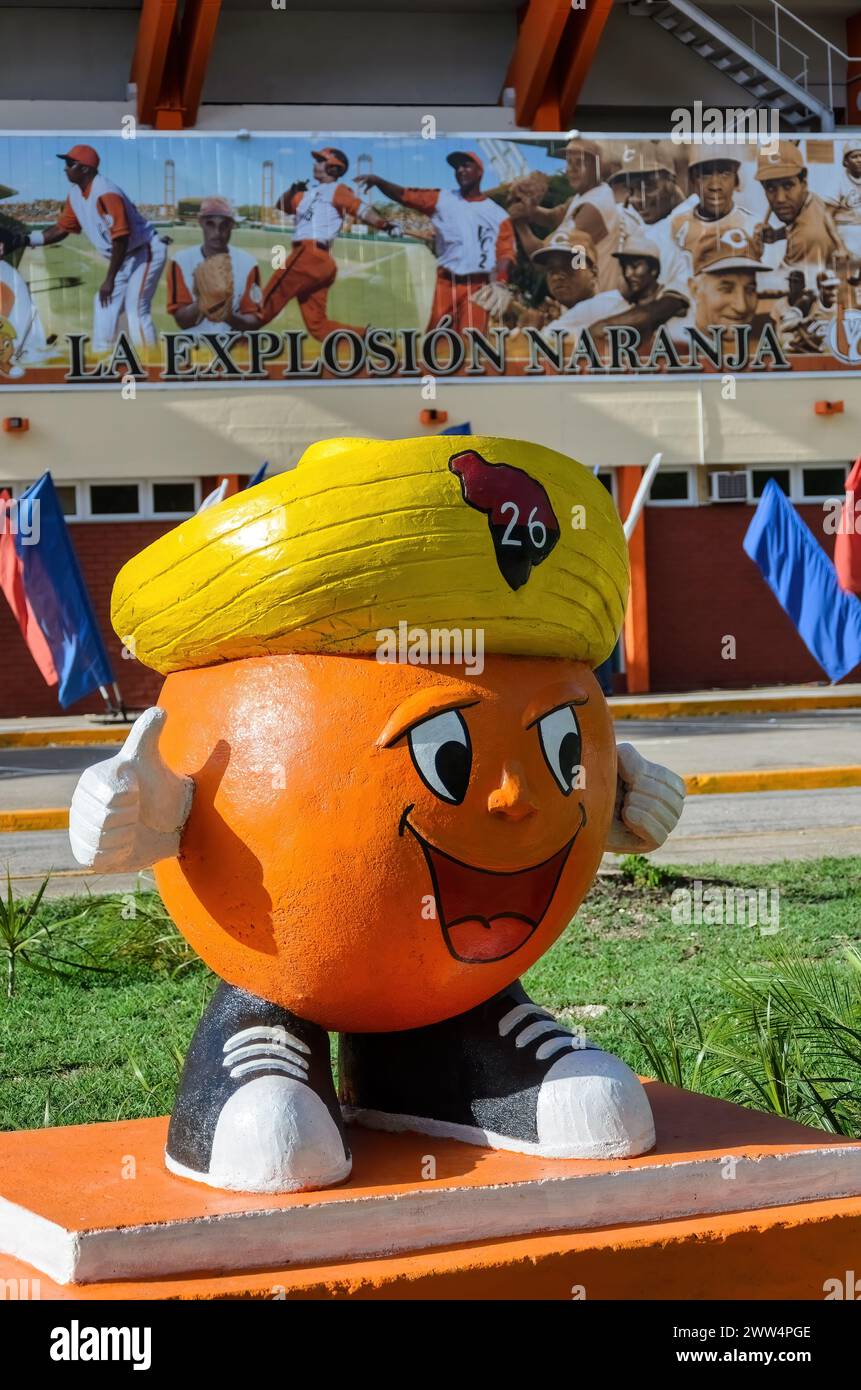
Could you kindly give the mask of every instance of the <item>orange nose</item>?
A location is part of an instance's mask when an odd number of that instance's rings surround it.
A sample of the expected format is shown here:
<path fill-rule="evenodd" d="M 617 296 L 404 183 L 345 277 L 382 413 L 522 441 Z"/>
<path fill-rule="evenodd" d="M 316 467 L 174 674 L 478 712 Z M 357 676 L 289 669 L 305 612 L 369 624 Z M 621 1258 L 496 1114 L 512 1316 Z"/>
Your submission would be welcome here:
<path fill-rule="evenodd" d="M 504 764 L 501 783 L 488 797 L 488 812 L 505 816 L 514 821 L 519 821 L 536 812 L 538 808 L 532 797 L 524 769 L 517 763 Z"/>

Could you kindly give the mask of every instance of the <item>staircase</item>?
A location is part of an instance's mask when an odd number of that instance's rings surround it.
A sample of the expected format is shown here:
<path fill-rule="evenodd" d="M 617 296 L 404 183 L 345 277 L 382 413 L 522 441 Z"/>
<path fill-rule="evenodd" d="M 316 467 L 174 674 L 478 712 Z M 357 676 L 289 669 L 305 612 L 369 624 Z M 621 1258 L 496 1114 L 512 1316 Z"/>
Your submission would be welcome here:
<path fill-rule="evenodd" d="M 778 110 L 781 128 L 789 132 L 817 128 L 824 131 L 834 130 L 835 121 L 832 108 L 809 91 L 807 84 L 807 54 L 796 46 L 780 40 L 779 31 L 767 30 L 775 39 L 776 62 L 771 62 L 689 0 L 639 0 L 628 7 L 631 14 L 645 16 L 706 62 L 717 72 L 729 78 L 747 93 L 749 106 L 756 109 Z M 774 6 L 775 21 L 780 10 L 829 49 L 829 75 L 832 46 L 802 21 L 798 20 L 781 6 Z M 788 72 L 787 49 L 795 55 L 795 63 L 801 61 L 800 71 Z"/>

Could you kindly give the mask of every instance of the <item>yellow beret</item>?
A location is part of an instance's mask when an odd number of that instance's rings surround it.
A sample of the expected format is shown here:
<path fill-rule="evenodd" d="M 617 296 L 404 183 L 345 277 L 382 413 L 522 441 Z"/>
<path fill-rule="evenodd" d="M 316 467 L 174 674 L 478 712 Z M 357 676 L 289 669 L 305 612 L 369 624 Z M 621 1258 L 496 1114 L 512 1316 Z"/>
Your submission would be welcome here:
<path fill-rule="evenodd" d="M 295 468 L 210 507 L 161 537 L 122 567 L 112 593 L 112 623 L 117 634 L 143 663 L 163 673 L 245 658 L 287 652 L 376 653 L 381 629 L 395 629 L 401 620 L 418 629 L 482 629 L 487 652 L 564 657 L 597 665 L 612 652 L 624 617 L 629 581 L 627 546 L 613 500 L 591 472 L 568 457 L 538 445 L 488 436 L 436 437 L 400 440 L 335 439 L 311 445 Z"/>

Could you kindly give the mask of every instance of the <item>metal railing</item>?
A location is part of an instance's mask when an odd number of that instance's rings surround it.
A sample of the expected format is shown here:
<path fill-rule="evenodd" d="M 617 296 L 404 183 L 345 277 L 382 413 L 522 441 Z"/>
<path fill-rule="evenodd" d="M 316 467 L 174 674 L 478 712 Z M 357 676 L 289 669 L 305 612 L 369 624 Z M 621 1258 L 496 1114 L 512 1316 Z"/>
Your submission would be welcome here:
<path fill-rule="evenodd" d="M 804 57 L 804 76 L 792 77 L 794 81 L 808 90 L 811 84 L 808 77 L 810 54 L 787 40 L 781 32 L 780 18 L 804 30 L 825 49 L 827 77 L 827 105 L 833 113 L 834 107 L 834 63 L 841 60 L 848 64 L 861 63 L 861 55 L 851 55 L 816 30 L 813 26 L 786 7 L 780 0 L 769 0 L 773 18 L 773 27 L 741 6 L 736 6 L 739 11 L 754 21 L 754 30 L 756 25 L 764 28 L 773 36 L 775 49 L 774 66 L 788 77 L 792 76 L 784 67 L 782 59 L 784 49 L 790 48 Z M 757 52 L 755 41 L 752 45 Z"/>
<path fill-rule="evenodd" d="M 785 39 L 781 40 L 778 21 L 775 14 L 775 28 L 771 27 L 766 21 L 743 6 L 737 6 L 738 10 L 751 21 L 751 47 L 758 55 L 760 51 L 757 45 L 757 29 L 764 29 L 774 40 L 774 66 L 784 73 L 806 90 L 808 90 L 809 55 L 801 48 Z M 792 49 L 801 59 L 801 68 L 797 73 L 787 72 L 782 62 L 782 51 L 787 48 Z M 772 61 L 766 52 L 763 56 Z"/>

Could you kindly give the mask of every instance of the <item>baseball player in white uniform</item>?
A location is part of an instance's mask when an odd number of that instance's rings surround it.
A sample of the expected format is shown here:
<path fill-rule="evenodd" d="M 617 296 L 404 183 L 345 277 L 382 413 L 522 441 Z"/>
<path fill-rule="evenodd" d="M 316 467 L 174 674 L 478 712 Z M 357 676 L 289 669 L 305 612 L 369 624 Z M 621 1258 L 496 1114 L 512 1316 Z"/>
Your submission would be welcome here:
<path fill-rule="evenodd" d="M 0 360 L 0 370 L 12 377 L 22 376 L 27 366 L 36 364 L 43 360 L 48 350 L 45 332 L 26 281 L 12 264 L 3 259 L 4 245 L 0 240 L 0 332 L 10 345 L 8 353 L 0 354 L 7 364 L 4 370 Z"/>
<path fill-rule="evenodd" d="M 543 245 L 530 227 L 530 223 L 562 232 L 577 231 L 588 235 L 597 253 L 598 293 L 621 288 L 621 276 L 614 255 L 625 235 L 633 232 L 637 221 L 616 198 L 609 184 L 601 180 L 601 153 L 599 145 L 592 141 L 576 137 L 567 142 L 564 152 L 568 182 L 574 195 L 566 202 L 553 207 L 537 206 L 528 202 L 517 202 L 511 209 L 518 235 L 525 252 L 531 256 Z"/>
<path fill-rule="evenodd" d="M 691 195 L 665 218 L 653 224 L 648 235 L 660 248 L 663 284 L 683 297 L 687 296 L 699 245 L 704 240 L 711 244 L 726 230 L 736 228 L 743 232 L 746 239 L 754 235 L 758 219 L 756 215 L 735 202 L 741 162 L 736 148 L 693 143 L 688 148 L 688 170 Z"/>
<path fill-rule="evenodd" d="M 366 189 L 377 188 L 387 198 L 427 215 L 433 224 L 438 265 L 435 291 L 428 327 L 429 332 L 446 316 L 455 332 L 471 327 L 484 332 L 490 315 L 500 316 L 511 300 L 506 284 L 516 258 L 513 227 L 507 212 L 480 190 L 484 164 L 474 152 L 456 151 L 447 156 L 447 161 L 455 170 L 457 190 L 404 188 L 373 174 L 360 176 L 356 181 Z"/>
<path fill-rule="evenodd" d="M 832 213 L 845 245 L 852 256 L 861 259 L 861 140 L 856 138 L 843 142 L 842 172 L 834 193 L 825 196 L 824 200 Z"/>
<path fill-rule="evenodd" d="M 226 326 L 235 330 L 252 331 L 260 327 L 263 298 L 258 263 L 250 253 L 229 243 L 238 218 L 228 199 L 213 195 L 202 200 L 198 216 L 203 238 L 201 244 L 184 248 L 174 254 L 168 265 L 168 311 L 182 329 L 193 329 L 200 333 L 224 332 Z M 223 319 L 216 320 L 203 315 L 198 299 L 195 273 L 206 259 L 226 254 L 230 261 L 232 287 L 231 301 L 225 308 Z"/>
<path fill-rule="evenodd" d="M 264 326 L 277 317 L 294 297 L 308 331 L 320 341 L 337 330 L 348 329 L 364 335 L 366 328 L 345 324 L 332 318 L 328 311 L 328 294 L 336 279 L 339 268 L 330 251 L 346 217 L 356 218 L 374 229 L 394 234 L 400 229 L 362 202 L 351 189 L 340 181 L 350 168 L 347 155 L 337 147 L 328 146 L 312 152 L 313 182 L 295 181 L 276 203 L 279 210 L 296 218 L 291 252 L 282 269 L 274 271 L 263 291 L 261 322 Z"/>
<path fill-rule="evenodd" d="M 71 233 L 84 234 L 108 265 L 105 279 L 94 297 L 93 348 L 95 352 L 108 352 L 115 343 L 121 317 L 124 313 L 130 336 L 137 347 L 155 346 L 157 337 L 151 314 L 152 300 L 166 260 L 166 248 L 154 229 L 120 188 L 98 172 L 100 160 L 95 148 L 80 143 L 61 156 L 71 186 L 64 210 L 54 227 L 29 233 L 26 243 L 32 247 L 58 244 Z"/>

